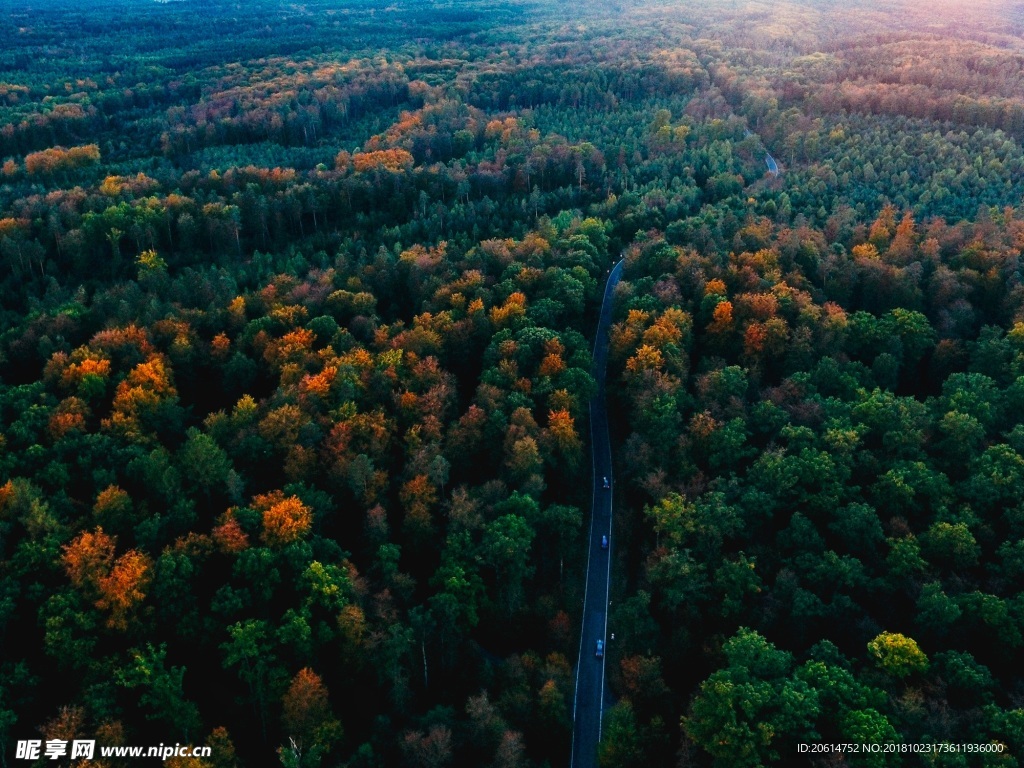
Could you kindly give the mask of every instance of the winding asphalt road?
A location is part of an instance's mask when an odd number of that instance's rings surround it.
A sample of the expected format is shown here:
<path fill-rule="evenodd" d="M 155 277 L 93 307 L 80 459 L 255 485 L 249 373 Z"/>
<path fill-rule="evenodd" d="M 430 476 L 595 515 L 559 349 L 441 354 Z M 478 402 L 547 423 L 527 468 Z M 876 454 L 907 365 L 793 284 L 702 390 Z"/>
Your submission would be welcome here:
<path fill-rule="evenodd" d="M 781 172 L 781 171 L 774 157 L 765 150 L 765 161 L 769 172 L 773 176 L 778 176 Z M 756 135 L 748 129 L 745 129 L 745 136 L 749 137 Z"/>
<path fill-rule="evenodd" d="M 605 288 L 595 341 L 592 373 L 597 385 L 596 393 L 590 403 L 590 428 L 593 477 L 593 495 L 585 594 L 573 713 L 574 723 L 571 768 L 596 768 L 604 705 L 604 685 L 605 657 L 597 658 L 595 654 L 597 641 L 602 640 L 607 648 L 607 629 L 610 583 L 611 554 L 614 543 L 611 539 L 612 501 L 614 487 L 605 388 L 609 331 L 612 313 L 614 289 L 621 277 L 623 263 L 621 259 L 611 270 Z M 609 549 L 601 549 L 601 535 L 609 536 Z M 610 488 L 603 488 L 603 477 L 608 477 Z"/>

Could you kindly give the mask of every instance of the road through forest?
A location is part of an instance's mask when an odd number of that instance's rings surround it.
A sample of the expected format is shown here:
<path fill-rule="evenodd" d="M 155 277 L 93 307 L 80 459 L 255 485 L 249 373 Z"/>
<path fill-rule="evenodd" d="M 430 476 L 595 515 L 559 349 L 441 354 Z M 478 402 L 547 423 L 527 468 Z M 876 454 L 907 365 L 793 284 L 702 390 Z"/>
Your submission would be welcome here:
<path fill-rule="evenodd" d="M 590 403 L 590 418 L 593 497 L 591 523 L 588 541 L 588 562 L 573 711 L 574 721 L 571 768 L 596 768 L 598 745 L 600 741 L 605 692 L 604 679 L 606 654 L 599 659 L 595 654 L 597 640 L 604 642 L 607 650 L 607 632 L 611 555 L 614 545 L 612 538 L 612 505 L 614 482 L 605 390 L 609 331 L 612 314 L 614 289 L 621 277 L 623 263 L 621 259 L 611 270 L 606 285 L 595 339 L 592 374 L 598 387 Z M 601 549 L 601 536 L 609 536 L 608 549 Z M 604 489 L 604 478 L 608 479 L 609 487 Z"/>

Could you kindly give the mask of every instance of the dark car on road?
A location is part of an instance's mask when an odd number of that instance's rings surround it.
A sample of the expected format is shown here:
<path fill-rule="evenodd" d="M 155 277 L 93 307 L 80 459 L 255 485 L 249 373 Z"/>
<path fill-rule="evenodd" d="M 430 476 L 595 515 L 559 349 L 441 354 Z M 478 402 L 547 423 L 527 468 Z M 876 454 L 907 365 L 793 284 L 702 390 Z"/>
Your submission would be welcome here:
<path fill-rule="evenodd" d="M 609 546 L 609 539 L 608 535 L 602 535 L 600 545 L 602 549 L 606 550 Z"/>
<path fill-rule="evenodd" d="M 603 658 L 604 652 L 604 640 L 597 640 L 596 643 L 595 658 Z"/>
<path fill-rule="evenodd" d="M 610 484 L 609 480 L 607 476 L 602 477 L 602 488 L 606 490 L 610 489 Z"/>

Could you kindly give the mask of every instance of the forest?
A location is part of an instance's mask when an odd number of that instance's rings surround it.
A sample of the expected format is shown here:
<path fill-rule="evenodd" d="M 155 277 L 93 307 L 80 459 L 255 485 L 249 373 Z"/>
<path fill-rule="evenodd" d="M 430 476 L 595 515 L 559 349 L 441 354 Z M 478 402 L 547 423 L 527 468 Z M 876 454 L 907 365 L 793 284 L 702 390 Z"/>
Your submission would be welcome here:
<path fill-rule="evenodd" d="M 592 348 L 607 272 L 623 259 L 609 336 L 607 388 L 615 471 L 611 601 L 600 768 L 814 766 L 1010 768 L 1024 764 L 1024 101 L 1024 16 L 1011 1 L 585 0 L 568 5 L 522 0 L 309 0 L 297 5 L 275 0 L 10 0 L 0 5 L 0 766 L 58 764 L 16 758 L 17 741 L 91 739 L 101 746 L 170 743 L 210 746 L 210 757 L 170 757 L 168 768 L 558 768 L 569 765 L 591 509 Z M 798 752 L 798 744 L 897 745 L 892 752 Z M 98 755 L 86 765 L 129 765 Z"/>

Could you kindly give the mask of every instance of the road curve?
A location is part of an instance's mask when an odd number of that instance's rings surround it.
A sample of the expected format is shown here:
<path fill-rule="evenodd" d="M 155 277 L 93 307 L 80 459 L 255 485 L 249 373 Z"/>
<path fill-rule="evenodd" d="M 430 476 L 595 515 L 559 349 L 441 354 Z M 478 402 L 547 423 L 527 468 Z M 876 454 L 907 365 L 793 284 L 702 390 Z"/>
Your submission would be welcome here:
<path fill-rule="evenodd" d="M 598 387 L 590 403 L 590 429 L 593 484 L 591 525 L 588 541 L 588 561 L 579 654 L 577 665 L 573 713 L 574 720 L 571 768 L 596 768 L 604 704 L 604 687 L 605 657 L 597 658 L 595 654 L 597 640 L 602 640 L 607 645 L 607 629 L 610 583 L 611 554 L 614 543 L 611 538 L 612 502 L 614 487 L 612 460 L 605 391 L 609 330 L 612 314 L 614 289 L 621 277 L 623 263 L 621 259 L 612 269 L 606 283 L 594 346 L 592 374 Z M 601 549 L 601 536 L 609 536 L 608 549 Z M 610 487 L 605 490 L 603 480 L 607 476 Z"/>
<path fill-rule="evenodd" d="M 776 160 L 772 155 L 765 150 L 765 161 L 768 168 L 768 172 L 773 176 L 778 176 L 781 172 Z M 751 137 L 756 135 L 748 129 L 745 129 L 745 137 Z"/>

